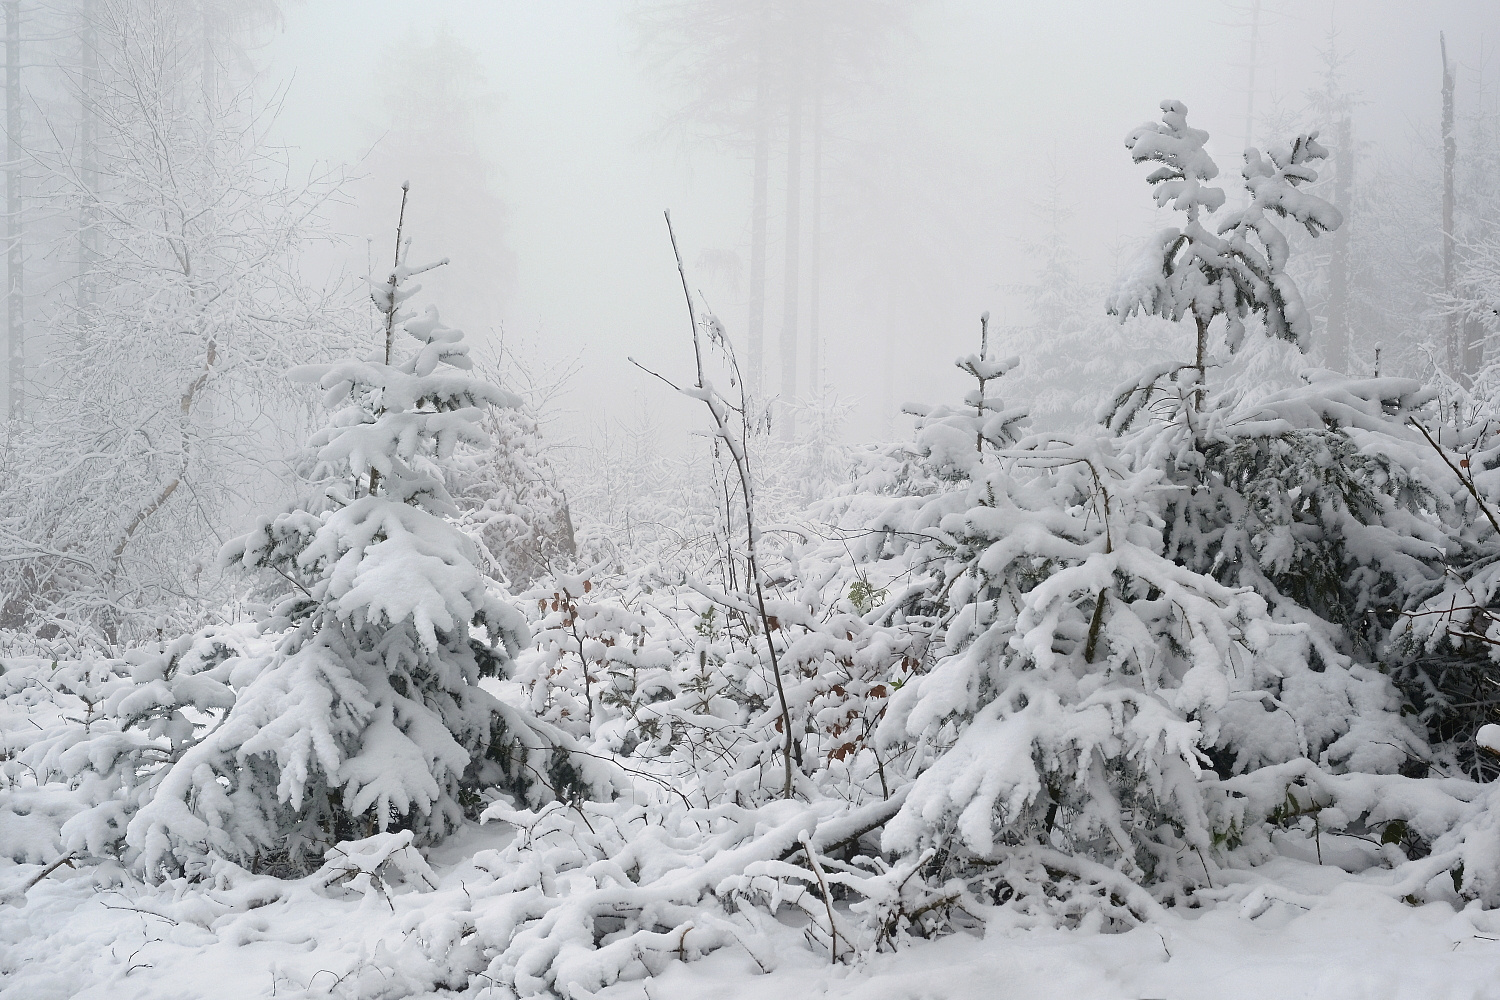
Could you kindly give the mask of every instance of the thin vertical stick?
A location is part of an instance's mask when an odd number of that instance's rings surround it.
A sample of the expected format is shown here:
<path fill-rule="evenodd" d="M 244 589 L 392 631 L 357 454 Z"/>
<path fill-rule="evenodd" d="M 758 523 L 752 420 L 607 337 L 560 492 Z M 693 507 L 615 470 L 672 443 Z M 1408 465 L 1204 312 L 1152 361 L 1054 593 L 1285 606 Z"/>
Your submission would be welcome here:
<path fill-rule="evenodd" d="M 977 415 L 979 419 L 980 426 L 976 434 L 976 449 L 982 456 L 984 436 L 983 429 L 984 396 L 987 379 L 976 372 L 979 388 L 977 403 Z M 980 371 L 984 370 L 982 366 L 988 361 L 988 326 L 990 315 L 987 310 L 981 314 L 981 336 Z"/>
<path fill-rule="evenodd" d="M 409 194 L 409 182 L 404 180 L 401 187 L 403 194 L 398 219 L 395 243 L 395 249 L 392 272 L 388 280 L 390 299 L 390 307 L 386 312 L 384 335 L 384 360 L 386 365 L 390 365 L 393 345 L 393 330 L 396 307 L 395 299 L 398 280 L 398 271 L 401 261 L 401 243 L 404 224 L 404 214 Z"/>
<path fill-rule="evenodd" d="M 714 420 L 720 437 L 724 440 L 736 466 L 746 513 L 746 526 L 748 545 L 748 572 L 754 584 L 758 612 L 764 632 L 780 707 L 784 741 L 784 759 L 785 773 L 783 798 L 791 798 L 793 789 L 793 743 L 791 718 L 764 597 L 757 555 L 758 540 L 754 525 L 752 492 L 748 453 L 744 440 L 736 441 L 731 432 L 725 412 L 716 392 L 706 383 L 700 337 L 693 301 L 668 210 L 664 214 L 689 314 L 697 373 L 696 394 L 707 406 Z"/>
<path fill-rule="evenodd" d="M 824 900 L 829 922 L 831 964 L 837 964 L 837 947 L 838 933 L 836 925 L 830 890 L 821 865 L 818 860 L 809 838 L 804 834 L 801 838 L 801 842 L 804 848 L 811 867 L 818 881 Z"/>
<path fill-rule="evenodd" d="M 401 259 L 401 243 L 404 224 L 404 214 L 409 194 L 409 181 L 403 181 L 401 188 L 403 193 L 398 217 L 392 270 L 388 282 L 388 299 L 384 327 L 384 362 L 388 367 L 391 362 L 394 331 L 394 319 L 397 309 L 396 297 Z M 379 473 L 377 469 L 371 468 L 369 476 L 368 493 L 374 495 L 379 482 Z"/>

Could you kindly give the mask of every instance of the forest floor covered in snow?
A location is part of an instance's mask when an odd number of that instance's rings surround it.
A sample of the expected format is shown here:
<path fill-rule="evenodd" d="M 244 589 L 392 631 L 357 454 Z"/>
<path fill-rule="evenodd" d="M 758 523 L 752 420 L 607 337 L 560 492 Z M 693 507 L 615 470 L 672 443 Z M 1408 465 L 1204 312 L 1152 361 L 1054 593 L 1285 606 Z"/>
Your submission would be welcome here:
<path fill-rule="evenodd" d="M 1208 893 L 1215 903 L 1120 933 L 1045 926 L 1005 905 L 976 913 L 984 927 L 934 940 L 910 940 L 898 951 L 834 966 L 791 925 L 771 949 L 724 948 L 691 962 L 669 961 L 652 976 L 572 996 L 650 1000 L 764 1000 L 820 996 L 883 1000 L 1036 997 L 1112 1000 L 1305 997 L 1323 1000 L 1474 1000 L 1500 996 L 1500 912 L 1436 902 L 1414 907 L 1395 900 L 1378 886 L 1386 871 L 1376 866 L 1354 875 L 1333 864 L 1374 860 L 1366 841 L 1323 835 L 1324 865 L 1295 834 L 1280 838 L 1284 856 L 1254 870 L 1224 871 L 1230 883 Z M 158 1000 L 313 997 L 512 996 L 483 982 L 440 982 L 441 970 L 410 944 L 418 924 L 430 929 L 445 897 L 483 880 L 486 854 L 510 838 L 504 824 L 471 828 L 429 856 L 437 887 L 380 887 L 363 893 L 322 887 L 317 876 L 293 882 L 252 875 L 222 890 L 178 882 L 152 888 L 122 876 L 102 886 L 99 871 L 58 869 L 31 888 L 21 905 L 0 906 L 0 996 L 31 999 L 90 998 Z M 4 864 L 0 890 L 13 890 L 37 874 L 40 866 Z"/>

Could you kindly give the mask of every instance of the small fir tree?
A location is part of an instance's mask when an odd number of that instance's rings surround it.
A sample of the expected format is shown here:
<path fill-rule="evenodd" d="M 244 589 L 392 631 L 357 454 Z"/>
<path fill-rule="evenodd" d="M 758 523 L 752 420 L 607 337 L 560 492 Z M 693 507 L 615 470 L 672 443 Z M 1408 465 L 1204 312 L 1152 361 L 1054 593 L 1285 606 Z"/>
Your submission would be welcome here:
<path fill-rule="evenodd" d="M 1108 312 L 1124 317 L 1142 313 L 1177 321 L 1191 315 L 1197 328 L 1194 365 L 1199 386 L 1204 382 L 1210 324 L 1219 315 L 1226 319 L 1225 340 L 1231 352 L 1240 349 L 1248 316 L 1258 315 L 1269 334 L 1306 348 L 1311 325 L 1297 289 L 1286 272 L 1288 241 L 1269 216 L 1274 215 L 1303 225 L 1313 235 L 1339 227 L 1342 217 L 1331 204 L 1298 188 L 1316 180 L 1315 163 L 1328 155 L 1313 132 L 1267 152 L 1247 148 L 1242 173 L 1249 202 L 1244 209 L 1229 214 L 1211 231 L 1209 217 L 1226 203 L 1223 189 L 1208 184 L 1220 170 L 1205 148 L 1208 132 L 1187 126 L 1187 107 L 1179 101 L 1162 101 L 1162 122 L 1140 126 L 1125 139 L 1133 161 L 1161 163 L 1148 177 L 1158 207 L 1170 206 L 1186 215 L 1185 225 L 1161 230 L 1145 248 L 1134 270 L 1123 280 L 1108 302 Z M 1201 390 L 1195 396 L 1201 409 Z"/>
<path fill-rule="evenodd" d="M 473 795 L 486 750 L 517 764 L 505 741 L 509 720 L 534 738 L 537 732 L 477 686 L 481 677 L 503 673 L 527 635 L 522 615 L 493 590 L 477 567 L 474 544 L 449 520 L 459 514 L 445 484 L 445 469 L 458 446 L 483 447 L 485 408 L 517 405 L 514 396 L 462 373 L 471 366 L 461 332 L 444 326 L 431 306 L 418 317 L 403 307 L 418 288 L 400 246 L 395 265 L 372 294 L 383 319 L 384 351 L 368 359 L 298 369 L 295 376 L 320 385 L 334 416 L 311 441 L 316 476 L 331 484 L 324 499 L 263 520 L 254 530 L 224 547 L 223 561 L 278 574 L 294 588 L 262 624 L 279 637 L 270 656 L 238 665 L 241 691 L 220 725 L 163 774 L 152 802 L 133 818 L 126 837 L 148 870 L 173 870 L 204 849 L 240 859 L 283 850 L 293 854 L 395 825 L 414 830 L 421 842 L 438 840 L 462 822 L 465 798 Z M 403 356 L 394 339 L 399 330 L 417 341 L 416 350 Z"/>

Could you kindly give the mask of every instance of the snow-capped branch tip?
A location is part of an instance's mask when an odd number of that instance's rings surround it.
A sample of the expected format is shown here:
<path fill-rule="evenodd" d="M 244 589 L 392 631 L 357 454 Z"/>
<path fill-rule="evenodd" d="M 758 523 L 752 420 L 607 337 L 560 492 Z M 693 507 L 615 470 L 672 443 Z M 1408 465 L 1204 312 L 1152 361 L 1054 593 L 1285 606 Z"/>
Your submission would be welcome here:
<path fill-rule="evenodd" d="M 1492 724 L 1486 724 L 1481 726 L 1476 735 L 1475 740 L 1478 746 L 1493 754 L 1500 755 L 1500 725 Z"/>

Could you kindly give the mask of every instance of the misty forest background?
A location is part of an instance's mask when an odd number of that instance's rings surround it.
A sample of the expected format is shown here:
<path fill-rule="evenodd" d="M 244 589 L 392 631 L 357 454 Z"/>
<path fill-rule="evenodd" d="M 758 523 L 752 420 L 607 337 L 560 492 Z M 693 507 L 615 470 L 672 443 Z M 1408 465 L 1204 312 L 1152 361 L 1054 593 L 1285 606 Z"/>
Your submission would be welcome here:
<path fill-rule="evenodd" d="M 996 928 L 1160 933 L 1161 947 L 1204 915 L 1238 912 L 1224 942 L 1265 914 L 1332 913 L 1330 927 L 1438 909 L 1476 943 L 1500 926 L 1500 82 L 1485 2 L 1374 17 L 1329 4 L 1107 5 L 1082 14 L 949 0 L 644 0 L 617 8 L 590 4 L 281 5 L 270 0 L 0 0 L 4 23 L 5 422 L 0 447 L 0 972 L 42 997 L 249 968 L 252 942 L 294 944 L 252 987 L 360 995 L 577 996 L 731 951 L 749 976 L 799 962 L 858 965 L 925 938 Z M 123 911 L 170 921 L 166 937 L 119 922 Z"/>
<path fill-rule="evenodd" d="M 278 383 L 280 370 L 368 340 L 363 278 L 389 256 L 401 181 L 411 180 L 416 253 L 455 261 L 423 281 L 448 320 L 478 341 L 494 372 L 522 391 L 545 440 L 545 465 L 585 543 L 656 560 L 717 544 L 682 527 L 682 510 L 713 503 L 689 409 L 625 360 L 683 366 L 675 278 L 652 197 L 675 209 L 694 288 L 725 322 L 752 393 L 770 402 L 767 500 L 789 515 L 849 476 L 847 444 L 899 438 L 906 402 L 949 398 L 963 388 L 944 358 L 971 352 L 988 311 L 998 353 L 1023 359 L 1008 396 L 1050 429 L 1080 426 L 1135 367 L 1182 354 L 1183 333 L 1170 324 L 1107 318 L 1103 298 L 1157 219 L 1115 137 L 1144 101 L 1105 80 L 1120 71 L 1142 74 L 1146 105 L 1194 80 L 1195 115 L 1221 151 L 1313 129 L 1333 152 L 1315 187 L 1348 221 L 1324 241 L 1300 240 L 1293 265 L 1315 327 L 1306 359 L 1265 358 L 1258 376 L 1293 383 L 1299 366 L 1464 380 L 1483 368 L 1487 312 L 1471 305 L 1493 287 L 1497 88 L 1481 32 L 1428 43 L 1312 12 L 1255 3 L 1153 20 L 1098 12 L 1098 30 L 1074 34 L 1064 19 L 929 4 L 639 5 L 613 19 L 580 10 L 484 12 L 476 24 L 502 51 L 482 51 L 442 19 L 371 18 L 389 37 L 324 59 L 313 49 L 353 12 L 333 4 L 281 9 L 276 3 L 154 5 L 144 28 L 125 6 L 7 6 L 7 542 L 5 628 L 94 628 L 107 642 L 149 634 L 164 613 L 184 629 L 232 600 L 240 583 L 212 570 L 212 549 L 260 510 L 295 493 L 290 458 L 312 412 Z M 63 612 L 31 556 L 71 552 L 70 600 L 91 606 Z M 69 509 L 27 525 L 17 505 L 61 494 Z M 1445 71 L 1456 79 L 1449 125 L 1441 96 Z M 178 296 L 213 296 L 213 319 Z M 992 81 L 1027 81 L 1020 95 Z"/>

